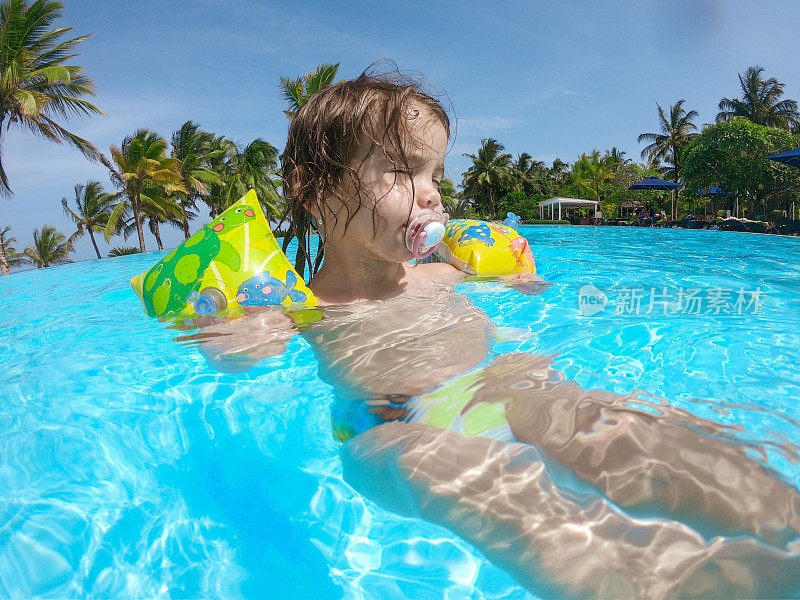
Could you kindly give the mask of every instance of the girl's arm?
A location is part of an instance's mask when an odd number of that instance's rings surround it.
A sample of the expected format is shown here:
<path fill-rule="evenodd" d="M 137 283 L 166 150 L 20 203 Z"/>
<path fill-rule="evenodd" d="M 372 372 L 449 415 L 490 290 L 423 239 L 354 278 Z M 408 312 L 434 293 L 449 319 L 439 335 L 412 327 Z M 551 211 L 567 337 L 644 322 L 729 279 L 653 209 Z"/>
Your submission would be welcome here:
<path fill-rule="evenodd" d="M 280 309 L 271 307 L 230 321 L 216 322 L 203 326 L 201 332 L 177 338 L 177 341 L 196 343 L 210 366 L 218 371 L 232 373 L 245 372 L 265 358 L 282 354 L 285 350 L 287 342 L 298 333 L 293 320 Z"/>

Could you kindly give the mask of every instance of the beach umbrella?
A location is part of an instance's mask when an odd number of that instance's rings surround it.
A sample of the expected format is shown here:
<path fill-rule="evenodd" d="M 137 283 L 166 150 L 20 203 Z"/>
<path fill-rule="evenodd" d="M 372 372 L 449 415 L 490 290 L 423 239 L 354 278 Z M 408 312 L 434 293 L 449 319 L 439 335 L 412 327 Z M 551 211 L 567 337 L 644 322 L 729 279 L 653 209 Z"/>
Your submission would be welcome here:
<path fill-rule="evenodd" d="M 679 184 L 667 181 L 654 176 L 652 176 L 629 187 L 628 190 L 674 190 L 678 188 Z M 673 202 L 671 211 L 672 215 L 671 215 L 674 219 L 674 195 L 673 198 Z"/>
<path fill-rule="evenodd" d="M 767 159 L 783 163 L 796 168 L 800 168 L 800 148 L 799 148 L 778 154 L 766 157 Z M 795 203 L 793 199 L 792 206 L 792 218 L 795 218 Z"/>
<path fill-rule="evenodd" d="M 651 176 L 642 181 L 632 185 L 627 190 L 673 190 L 679 187 L 679 184 L 663 180 L 657 177 Z"/>
<path fill-rule="evenodd" d="M 765 157 L 768 159 L 786 164 L 796 168 L 800 168 L 800 148 Z"/>
<path fill-rule="evenodd" d="M 706 197 L 712 197 L 724 195 L 728 194 L 721 187 L 717 186 L 713 186 L 706 190 L 699 190 L 699 195 Z"/>
<path fill-rule="evenodd" d="M 702 189 L 698 191 L 698 195 L 709 198 L 716 198 L 722 196 L 729 196 L 728 192 L 724 191 L 720 186 L 712 186 L 706 190 Z M 715 201 L 712 205 L 712 210 L 717 208 L 716 207 Z"/>

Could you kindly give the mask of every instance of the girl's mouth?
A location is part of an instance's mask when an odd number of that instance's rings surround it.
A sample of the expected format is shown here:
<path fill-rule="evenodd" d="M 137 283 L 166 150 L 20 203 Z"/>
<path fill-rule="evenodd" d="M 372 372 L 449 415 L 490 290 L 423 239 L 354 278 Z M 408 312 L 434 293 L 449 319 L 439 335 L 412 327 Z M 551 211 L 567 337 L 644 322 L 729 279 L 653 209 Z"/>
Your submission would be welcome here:
<path fill-rule="evenodd" d="M 423 221 L 416 220 L 411 224 L 406 226 L 408 231 L 408 235 L 409 235 L 413 238 L 417 236 L 424 225 Z"/>
<path fill-rule="evenodd" d="M 427 211 L 417 216 L 407 227 L 405 235 L 405 241 L 406 247 L 416 259 L 424 259 L 431 255 L 435 250 L 444 235 L 444 226 L 448 219 L 448 215 L 431 211 Z"/>

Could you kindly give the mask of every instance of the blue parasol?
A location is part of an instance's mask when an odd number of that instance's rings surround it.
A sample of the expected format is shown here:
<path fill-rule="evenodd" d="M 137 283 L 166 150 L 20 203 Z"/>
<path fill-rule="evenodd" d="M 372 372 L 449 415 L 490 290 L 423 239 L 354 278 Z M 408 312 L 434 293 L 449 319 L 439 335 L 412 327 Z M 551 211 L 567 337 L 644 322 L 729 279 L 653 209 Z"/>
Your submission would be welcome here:
<path fill-rule="evenodd" d="M 698 195 L 705 197 L 721 196 L 725 195 L 729 195 L 728 192 L 724 191 L 721 187 L 717 186 L 713 186 L 706 190 L 702 189 L 698 191 Z"/>
<path fill-rule="evenodd" d="M 786 164 L 796 168 L 800 168 L 800 148 L 777 154 L 766 157 L 767 159 L 772 160 Z"/>
<path fill-rule="evenodd" d="M 666 181 L 657 177 L 652 176 L 629 187 L 628 190 L 673 190 L 679 187 L 679 184 L 672 182 Z"/>
<path fill-rule="evenodd" d="M 674 192 L 680 185 L 676 183 L 667 181 L 654 176 L 651 176 L 642 181 L 635 184 L 629 187 L 628 190 L 671 190 Z M 671 215 L 674 219 L 674 193 L 671 208 Z"/>

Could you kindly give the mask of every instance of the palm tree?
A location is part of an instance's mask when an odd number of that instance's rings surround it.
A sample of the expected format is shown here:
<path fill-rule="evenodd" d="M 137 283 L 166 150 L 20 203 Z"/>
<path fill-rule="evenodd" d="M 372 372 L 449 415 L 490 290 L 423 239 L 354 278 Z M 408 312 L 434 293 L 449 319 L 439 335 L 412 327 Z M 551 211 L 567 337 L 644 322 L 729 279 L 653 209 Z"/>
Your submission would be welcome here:
<path fill-rule="evenodd" d="M 10 235 L 11 226 L 7 226 L 0 231 L 0 251 L 5 256 L 7 266 L 11 268 L 21 266 L 27 263 L 28 259 L 24 253 L 18 253 L 11 244 L 17 242 L 16 238 Z"/>
<path fill-rule="evenodd" d="M 440 197 L 443 203 L 447 200 L 450 200 L 457 195 L 456 189 L 454 184 L 450 178 L 443 177 L 438 187 L 439 191 Z"/>
<path fill-rule="evenodd" d="M 111 145 L 110 150 L 113 162 L 101 154 L 100 161 L 109 169 L 112 182 L 121 190 L 120 200 L 109 219 L 106 230 L 106 238 L 110 238 L 110 233 L 116 230 L 124 213 L 130 209 L 133 213 L 141 251 L 145 253 L 145 245 L 142 221 L 142 194 L 145 187 L 150 182 L 161 187 L 168 192 L 186 192 L 182 182 L 177 159 L 166 157 L 166 141 L 147 129 L 140 129 L 133 135 L 125 138 L 120 149 Z"/>
<path fill-rule="evenodd" d="M 179 198 L 172 197 L 159 185 L 149 181 L 146 182 L 141 194 L 141 207 L 143 219 L 147 221 L 148 227 L 155 238 L 159 249 L 163 252 L 164 248 L 160 233 L 160 224 L 167 223 L 179 227 L 183 227 L 183 218 L 186 213 L 182 208 Z"/>
<path fill-rule="evenodd" d="M 541 172 L 546 168 L 544 162 L 537 160 L 533 160 L 529 154 L 525 153 L 518 154 L 517 160 L 510 165 L 512 176 L 516 183 L 517 187 L 521 190 L 528 196 L 532 195 L 535 191 L 537 179 Z"/>
<path fill-rule="evenodd" d="M 212 152 L 224 154 L 224 150 L 211 148 L 214 138 L 212 134 L 200 130 L 199 125 L 187 120 L 172 136 L 172 147 L 171 156 L 179 160 L 179 169 L 183 186 L 186 191 L 180 198 L 180 206 L 185 240 L 190 237 L 189 221 L 187 211 L 196 208 L 196 201 L 198 197 L 209 192 L 208 184 L 221 184 L 221 177 L 209 166 L 209 162 L 213 160 Z"/>
<path fill-rule="evenodd" d="M 638 142 L 648 141 L 652 142 L 642 150 L 641 157 L 651 163 L 659 161 L 670 163 L 674 182 L 678 183 L 681 164 L 681 152 L 692 138 L 696 136 L 697 126 L 691 121 L 699 116 L 696 110 L 687 111 L 682 106 L 686 100 L 682 99 L 669 107 L 669 116 L 665 115 L 661 106 L 657 102 L 661 133 L 643 133 L 638 136 Z M 675 193 L 673 190 L 672 209 L 674 219 Z"/>
<path fill-rule="evenodd" d="M 756 124 L 780 128 L 791 129 L 800 125 L 800 112 L 798 112 L 798 103 L 794 100 L 779 100 L 784 92 L 784 84 L 779 82 L 773 77 L 763 79 L 764 68 L 756 65 L 748 68 L 744 73 L 738 75 L 742 94 L 742 99 L 722 98 L 718 104 L 719 112 L 716 118 L 716 122 L 726 122 L 735 118 L 745 118 Z"/>
<path fill-rule="evenodd" d="M 98 181 L 87 181 L 86 185 L 78 184 L 74 186 L 75 202 L 78 212 L 72 211 L 66 198 L 62 198 L 62 205 L 65 212 L 77 226 L 77 230 L 68 240 L 71 246 L 76 238 L 88 232 L 98 258 L 102 258 L 94 236 L 94 232 L 103 232 L 113 209 L 115 195 L 104 193 L 102 184 Z"/>
<path fill-rule="evenodd" d="M 439 187 L 439 191 L 443 208 L 445 212 L 449 215 L 450 219 L 455 219 L 466 218 L 471 210 L 471 203 L 469 199 L 463 197 L 462 193 L 456 191 L 456 189 L 451 179 L 445 177 L 441 181 Z"/>
<path fill-rule="evenodd" d="M 600 152 L 595 149 L 590 156 L 582 154 L 579 160 L 574 164 L 571 176 L 573 184 L 583 193 L 587 193 L 590 199 L 601 201 L 600 189 L 600 185 L 609 179 L 613 173 L 610 166 L 603 156 L 601 157 Z"/>
<path fill-rule="evenodd" d="M 55 119 L 72 115 L 106 114 L 80 96 L 93 96 L 94 83 L 84 74 L 82 67 L 62 64 L 75 56 L 75 45 L 92 36 L 88 35 L 66 40 L 60 39 L 72 29 L 68 27 L 53 28 L 53 24 L 61 17 L 62 3 L 49 0 L 38 0 L 29 5 L 23 0 L 3 0 L 0 4 L 0 131 L 4 122 L 19 125 L 37 135 L 58 143 L 68 142 L 90 158 L 96 158 L 98 153 L 94 145 L 59 125 Z M 9 182 L 0 158 L 0 194 L 11 193 Z"/>
<path fill-rule="evenodd" d="M 322 64 L 317 66 L 315 70 L 296 79 L 282 77 L 280 88 L 283 96 L 289 106 L 289 110 L 283 111 L 291 120 L 303 104 L 314 94 L 331 84 L 337 73 L 340 63 L 334 64 Z"/>
<path fill-rule="evenodd" d="M 631 158 L 625 158 L 626 152 L 619 150 L 615 147 L 610 150 L 606 150 L 604 160 L 611 169 L 612 173 L 617 171 L 621 167 L 632 162 Z"/>
<path fill-rule="evenodd" d="M 482 140 L 481 147 L 476 155 L 468 154 L 462 155 L 471 159 L 474 164 L 464 174 L 463 185 L 465 197 L 476 199 L 482 195 L 488 195 L 491 216 L 494 217 L 496 210 L 496 200 L 499 190 L 511 184 L 511 155 L 503 152 L 504 146 L 494 139 L 490 138 Z"/>
<path fill-rule="evenodd" d="M 109 251 L 107 257 L 116 257 L 129 255 L 136 254 L 140 253 L 139 249 L 134 247 L 128 247 L 122 246 L 120 247 L 116 247 Z"/>
<path fill-rule="evenodd" d="M 224 153 L 221 158 L 217 157 L 211 162 L 211 166 L 221 178 L 221 185 L 213 185 L 209 194 L 203 197 L 211 209 L 210 216 L 214 217 L 230 206 L 250 189 L 254 189 L 267 216 L 272 217 L 279 213 L 282 200 L 279 190 L 281 182 L 278 172 L 278 150 L 267 142 L 259 138 L 242 148 L 230 140 L 220 137 L 215 139 L 213 147 L 223 149 Z"/>
<path fill-rule="evenodd" d="M 26 248 L 25 253 L 29 259 L 37 265 L 37 268 L 46 268 L 56 264 L 62 264 L 74 262 L 67 257 L 73 250 L 72 244 L 67 239 L 65 235 L 51 226 L 44 226 L 41 231 L 35 230 L 33 234 L 34 242 L 33 246 Z"/>
<path fill-rule="evenodd" d="M 553 162 L 551 167 L 549 170 L 550 177 L 558 184 L 562 183 L 569 171 L 570 165 L 559 158 L 555 158 Z"/>

